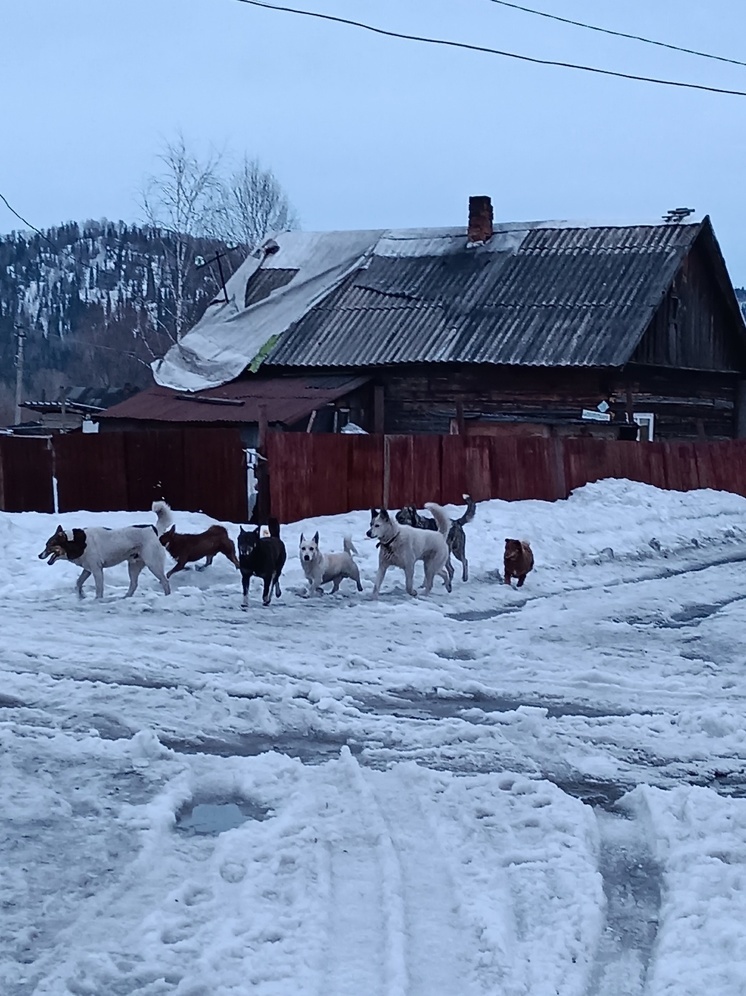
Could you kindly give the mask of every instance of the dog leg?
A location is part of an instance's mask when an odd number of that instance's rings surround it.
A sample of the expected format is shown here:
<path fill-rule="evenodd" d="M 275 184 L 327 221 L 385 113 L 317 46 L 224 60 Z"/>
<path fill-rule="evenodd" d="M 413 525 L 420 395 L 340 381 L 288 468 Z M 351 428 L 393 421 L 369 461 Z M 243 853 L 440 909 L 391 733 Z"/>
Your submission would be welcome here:
<path fill-rule="evenodd" d="M 137 588 L 139 576 L 145 565 L 139 558 L 137 559 L 130 559 L 128 562 L 128 569 L 130 582 L 128 590 L 125 597 L 131 597 Z"/>
<path fill-rule="evenodd" d="M 526 578 L 526 574 L 521 574 L 518 579 L 517 588 L 521 588 L 523 585 Z"/>
<path fill-rule="evenodd" d="M 362 592 L 363 588 L 361 583 L 359 570 L 355 564 L 354 567 L 354 571 L 351 571 L 350 578 L 355 581 L 357 588 L 358 592 Z"/>
<path fill-rule="evenodd" d="M 449 593 L 452 592 L 452 575 L 443 567 L 438 573 L 444 581 L 444 585 Z"/>
<path fill-rule="evenodd" d="M 169 578 L 176 572 L 184 570 L 186 566 L 186 561 L 178 561 L 177 564 L 168 571 L 164 577 Z"/>
<path fill-rule="evenodd" d="M 331 590 L 332 594 L 336 593 L 339 589 L 340 585 L 340 580 L 337 576 L 333 582 L 333 586 Z"/>
<path fill-rule="evenodd" d="M 380 565 L 375 580 L 371 597 L 377 600 L 381 585 L 384 579 L 388 568 L 387 565 Z"/>
<path fill-rule="evenodd" d="M 282 593 L 279 581 L 280 577 L 279 573 L 275 576 L 274 581 L 275 597 L 277 598 L 281 597 Z"/>
<path fill-rule="evenodd" d="M 85 582 L 91 575 L 91 571 L 84 569 L 79 576 L 76 583 L 76 587 L 79 598 L 84 598 L 83 585 Z"/>
<path fill-rule="evenodd" d="M 468 561 L 464 552 L 462 559 L 461 557 L 462 567 L 462 582 L 468 582 L 469 572 Z"/>
<path fill-rule="evenodd" d="M 504 583 L 507 585 L 511 586 L 511 577 L 510 573 L 506 571 L 504 577 Z"/>
<path fill-rule="evenodd" d="M 96 594 L 95 595 L 96 599 L 99 600 L 103 598 L 104 586 L 104 581 L 103 568 L 99 567 L 90 572 L 93 574 Z"/>
<path fill-rule="evenodd" d="M 248 607 L 249 603 L 249 592 L 250 580 L 251 576 L 242 574 L 242 578 L 243 598 L 241 603 L 243 607 Z"/>
<path fill-rule="evenodd" d="M 263 579 L 263 593 L 262 600 L 264 605 L 267 606 L 271 604 L 272 590 L 272 583 L 273 579 L 271 574 Z"/>
<path fill-rule="evenodd" d="M 405 576 L 405 585 L 407 593 L 411 596 L 416 597 L 418 593 L 414 586 L 414 564 L 410 563 L 404 568 Z M 427 568 L 426 567 L 425 580 L 425 587 L 426 593 L 428 593 L 432 584 L 432 580 L 431 578 L 428 586 Z"/>

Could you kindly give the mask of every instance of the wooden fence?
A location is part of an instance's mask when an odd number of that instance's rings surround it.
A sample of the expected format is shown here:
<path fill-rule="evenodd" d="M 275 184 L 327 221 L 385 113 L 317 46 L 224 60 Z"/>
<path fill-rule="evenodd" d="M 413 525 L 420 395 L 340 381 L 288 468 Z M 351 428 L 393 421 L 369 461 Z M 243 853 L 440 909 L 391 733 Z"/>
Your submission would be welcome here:
<path fill-rule="evenodd" d="M 7 511 L 54 511 L 53 481 L 56 477 L 57 508 L 60 513 L 77 510 L 101 511 L 120 510 L 140 511 L 149 509 L 152 501 L 163 498 L 175 508 L 205 512 L 214 518 L 244 523 L 249 515 L 245 456 L 238 429 L 188 429 L 158 430 L 139 432 L 70 433 L 46 438 L 0 437 L 0 509 Z"/>
<path fill-rule="evenodd" d="M 421 508 L 426 501 L 461 503 L 464 492 L 481 501 L 488 498 L 557 500 L 585 483 L 609 477 L 625 478 L 675 490 L 710 488 L 746 495 L 746 441 L 710 443 L 639 443 L 580 438 L 573 439 L 419 435 L 415 436 L 348 435 L 269 432 L 266 443 L 267 473 L 263 474 L 257 521 L 264 521 L 269 511 L 284 522 L 382 505 L 396 509 L 411 502 Z M 200 510 L 223 521 L 247 522 L 248 506 L 245 455 L 237 429 L 198 429 L 133 432 L 74 433 L 47 438 L 0 437 L 0 510 L 53 512 L 55 482 L 58 511 L 148 510 L 154 499 L 165 498 L 175 509 Z"/>
<path fill-rule="evenodd" d="M 477 501 L 489 498 L 555 500 L 567 497 L 572 490 L 584 484 L 609 477 L 624 478 L 674 490 L 709 488 L 746 495 L 746 440 L 714 443 L 646 443 L 580 438 L 500 438 L 485 436 L 374 436 L 270 433 L 267 440 L 270 504 L 274 515 L 284 522 L 382 505 L 396 509 L 411 502 L 421 508 L 426 501 L 462 503 L 462 495 L 469 492 Z"/>

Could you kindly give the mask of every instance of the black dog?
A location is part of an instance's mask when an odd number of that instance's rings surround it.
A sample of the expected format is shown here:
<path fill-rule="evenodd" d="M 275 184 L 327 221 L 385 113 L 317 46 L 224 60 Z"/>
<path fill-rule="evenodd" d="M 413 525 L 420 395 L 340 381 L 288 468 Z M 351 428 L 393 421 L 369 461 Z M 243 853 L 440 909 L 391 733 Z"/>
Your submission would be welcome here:
<path fill-rule="evenodd" d="M 462 564 L 462 581 L 468 581 L 468 561 L 466 557 L 466 536 L 463 527 L 472 521 L 476 512 L 476 504 L 469 495 L 463 495 L 467 505 L 466 511 L 459 519 L 451 520 L 451 526 L 448 534 L 447 541 L 449 556 L 446 567 L 452 579 L 454 570 L 450 557 L 452 553 Z M 420 515 L 413 504 L 402 508 L 396 515 L 396 519 L 399 524 L 424 529 L 437 530 L 437 524 L 434 519 Z"/>
<path fill-rule="evenodd" d="M 263 594 L 263 605 L 270 605 L 273 589 L 277 598 L 281 596 L 279 579 L 286 560 L 286 548 L 280 537 L 280 528 L 277 520 L 272 518 L 268 520 L 269 537 L 261 538 L 259 526 L 253 531 L 246 531 L 241 527 L 238 539 L 238 558 L 243 587 L 243 606 L 248 606 L 248 597 L 250 581 L 253 576 L 261 577 L 264 583 Z"/>

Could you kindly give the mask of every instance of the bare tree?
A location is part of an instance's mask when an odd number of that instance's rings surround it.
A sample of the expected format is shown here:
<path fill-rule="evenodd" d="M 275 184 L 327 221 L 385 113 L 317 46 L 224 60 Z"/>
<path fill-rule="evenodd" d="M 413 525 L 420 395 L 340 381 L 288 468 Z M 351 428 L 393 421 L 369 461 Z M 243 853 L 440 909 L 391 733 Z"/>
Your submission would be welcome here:
<path fill-rule="evenodd" d="M 222 185 L 220 204 L 215 235 L 229 243 L 235 243 L 250 252 L 269 233 L 298 227 L 298 218 L 281 185 L 271 170 L 263 167 L 258 159 L 244 155 L 238 166 Z"/>
<path fill-rule="evenodd" d="M 173 321 L 175 338 L 179 340 L 187 329 L 190 319 L 187 289 L 189 277 L 194 268 L 198 240 L 207 236 L 215 230 L 222 204 L 221 155 L 211 150 L 202 160 L 188 149 L 183 135 L 179 134 L 173 141 L 166 141 L 158 157 L 162 167 L 158 173 L 147 178 L 141 193 L 141 204 L 148 223 L 155 229 L 168 233 L 170 238 L 162 240 L 171 274 L 174 303 Z"/>

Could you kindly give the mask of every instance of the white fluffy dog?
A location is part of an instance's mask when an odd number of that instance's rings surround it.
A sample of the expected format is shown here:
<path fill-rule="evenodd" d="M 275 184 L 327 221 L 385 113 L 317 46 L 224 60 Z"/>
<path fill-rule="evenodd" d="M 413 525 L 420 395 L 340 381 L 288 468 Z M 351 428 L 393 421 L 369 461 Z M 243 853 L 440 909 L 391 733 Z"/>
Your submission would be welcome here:
<path fill-rule="evenodd" d="M 435 575 L 441 576 L 448 591 L 452 591 L 450 577 L 445 565 L 448 559 L 447 536 L 452 523 L 441 506 L 435 503 L 426 503 L 424 507 L 431 513 L 438 526 L 438 532 L 402 525 L 384 508 L 378 509 L 372 508 L 370 526 L 366 535 L 378 540 L 379 554 L 379 566 L 372 595 L 376 598 L 388 568 L 394 566 L 402 568 L 405 574 L 406 591 L 413 596 L 418 595 L 413 583 L 414 568 L 417 561 L 423 561 L 425 573 L 424 593 L 430 593 Z"/>
<path fill-rule="evenodd" d="M 322 553 L 319 548 L 319 535 L 317 531 L 311 539 L 307 539 L 301 533 L 299 549 L 299 559 L 308 584 L 307 596 L 323 593 L 322 585 L 333 581 L 332 594 L 338 591 L 342 579 L 349 578 L 355 582 L 358 591 L 362 591 L 359 569 L 352 556 L 357 553 L 350 537 L 344 537 L 344 552 L 327 554 Z"/>

